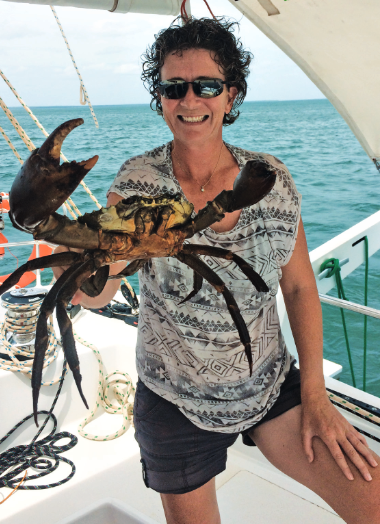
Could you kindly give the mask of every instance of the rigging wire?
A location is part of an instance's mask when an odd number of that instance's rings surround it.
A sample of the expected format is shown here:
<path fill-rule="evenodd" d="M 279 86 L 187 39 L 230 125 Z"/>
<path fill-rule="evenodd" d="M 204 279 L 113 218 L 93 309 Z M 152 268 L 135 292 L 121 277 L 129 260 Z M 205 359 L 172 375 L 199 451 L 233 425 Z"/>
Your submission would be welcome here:
<path fill-rule="evenodd" d="M 91 103 L 81 75 L 77 66 L 71 50 L 68 42 L 59 19 L 57 14 L 53 6 L 50 6 L 64 40 L 67 48 L 75 69 L 79 78 L 80 84 L 80 103 L 83 105 L 88 104 L 96 127 L 99 128 L 99 125 L 94 111 Z"/>

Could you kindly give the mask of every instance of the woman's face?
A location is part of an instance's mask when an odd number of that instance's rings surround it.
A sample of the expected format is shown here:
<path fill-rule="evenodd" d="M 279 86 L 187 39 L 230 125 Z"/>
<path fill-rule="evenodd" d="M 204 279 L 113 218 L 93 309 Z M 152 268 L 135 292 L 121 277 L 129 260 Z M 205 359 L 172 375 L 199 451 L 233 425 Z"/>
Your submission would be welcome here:
<path fill-rule="evenodd" d="M 214 98 L 202 98 L 195 95 L 191 84 L 184 98 L 176 100 L 161 98 L 163 113 L 166 122 L 173 133 L 174 138 L 189 144 L 198 142 L 203 144 L 208 140 L 213 140 L 222 136 L 222 125 L 225 112 L 229 113 L 238 90 L 234 86 L 228 90 L 225 84 L 222 94 Z M 215 78 L 225 80 L 225 76 L 218 65 L 213 59 L 210 51 L 203 49 L 191 49 L 183 51 L 180 55 L 173 53 L 167 56 L 161 70 L 161 80 L 183 80 L 188 82 L 200 79 Z"/>

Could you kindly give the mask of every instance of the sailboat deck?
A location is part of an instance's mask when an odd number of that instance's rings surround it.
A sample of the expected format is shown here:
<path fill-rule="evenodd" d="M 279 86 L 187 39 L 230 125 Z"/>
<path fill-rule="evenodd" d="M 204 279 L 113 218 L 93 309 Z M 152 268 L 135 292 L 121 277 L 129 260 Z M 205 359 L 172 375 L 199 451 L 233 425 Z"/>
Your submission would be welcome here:
<path fill-rule="evenodd" d="M 116 517 L 111 521 L 92 518 L 79 520 L 74 516 L 88 507 L 111 498 L 141 513 L 141 519 L 122 522 L 166 523 L 159 495 L 145 486 L 142 479 L 138 445 L 134 438 L 134 431 L 131 426 L 126 433 L 118 439 L 102 442 L 90 441 L 79 436 L 78 445 L 63 454 L 75 463 L 76 473 L 70 481 L 56 488 L 38 491 L 24 491 L 16 493 L 2 505 L 0 521 L 5 524 L 18 524 L 23 521 L 36 522 L 40 524 L 97 522 L 118 523 Z M 267 462 L 257 448 L 248 448 L 239 441 L 230 450 L 226 470 L 217 477 L 217 492 L 223 523 L 254 522 L 269 524 L 299 524 L 303 523 L 334 524 L 342 521 L 323 501 L 309 490 L 283 475 Z M 82 338 L 96 344 L 101 353 L 108 373 L 116 369 L 129 372 L 135 384 L 137 377 L 134 361 L 134 352 L 137 330 L 120 321 L 102 317 L 86 311 L 74 323 L 74 328 Z M 2 435 L 31 411 L 31 394 L 29 378 L 5 371 L 0 371 L 0 394 L 3 399 L 12 399 L 12 403 L 2 402 L 0 406 Z M 59 422 L 59 430 L 65 430 L 77 434 L 78 423 L 86 416 L 86 411 L 79 398 L 70 372 L 67 377 L 55 411 Z M 97 385 L 97 362 L 91 350 L 78 344 L 83 378 L 83 388 L 91 409 L 94 404 Z M 89 425 L 89 433 L 108 434 L 120 428 L 121 416 L 102 414 Z M 32 423 L 20 434 L 3 444 L 0 451 L 16 444 L 29 442 L 36 430 Z M 48 409 L 54 397 L 56 386 L 42 389 L 39 409 Z M 39 483 L 53 482 L 65 477 L 70 471 L 66 464 L 62 464 L 58 469 Z M 60 371 L 61 361 L 46 373 L 54 374 Z M 4 497 L 10 492 L 5 487 L 0 494 Z"/>

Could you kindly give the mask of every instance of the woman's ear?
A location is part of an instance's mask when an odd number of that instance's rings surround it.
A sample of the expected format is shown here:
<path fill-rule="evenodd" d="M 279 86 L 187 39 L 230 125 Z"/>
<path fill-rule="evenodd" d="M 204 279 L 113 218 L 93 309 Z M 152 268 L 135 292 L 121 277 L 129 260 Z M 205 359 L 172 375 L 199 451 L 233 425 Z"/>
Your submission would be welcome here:
<path fill-rule="evenodd" d="M 234 102 L 238 94 L 238 90 L 235 86 L 231 86 L 228 91 L 228 96 L 227 107 L 225 113 L 228 114 L 229 114 L 232 108 Z"/>

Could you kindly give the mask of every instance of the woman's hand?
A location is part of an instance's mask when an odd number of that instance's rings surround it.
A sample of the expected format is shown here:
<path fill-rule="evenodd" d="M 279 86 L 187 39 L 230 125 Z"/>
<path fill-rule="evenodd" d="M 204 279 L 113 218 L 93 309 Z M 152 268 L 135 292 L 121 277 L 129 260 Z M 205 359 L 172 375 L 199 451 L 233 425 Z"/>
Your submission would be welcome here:
<path fill-rule="evenodd" d="M 80 304 L 82 307 L 90 309 L 102 307 L 111 301 L 119 288 L 121 277 L 118 279 L 112 280 L 107 282 L 102 292 L 97 297 L 90 297 L 79 289 L 77 291 L 70 302 L 74 305 Z M 113 263 L 110 267 L 110 275 L 115 275 L 124 269 L 126 265 L 125 261 Z M 54 250 L 54 254 L 70 251 L 80 253 L 84 250 L 72 248 L 70 249 L 64 246 L 59 246 Z M 57 279 L 61 276 L 63 272 L 67 270 L 69 266 L 52 267 L 55 278 Z"/>
<path fill-rule="evenodd" d="M 346 461 L 345 455 L 347 455 L 354 465 L 357 467 L 364 479 L 368 481 L 372 480 L 368 467 L 368 464 L 374 468 L 378 465 L 371 452 L 365 439 L 339 412 L 333 405 L 328 398 L 324 390 L 314 395 L 303 396 L 302 401 L 302 436 L 303 448 L 310 463 L 314 460 L 314 453 L 312 443 L 313 437 L 318 437 L 323 441 L 330 451 L 334 459 L 346 477 L 350 480 L 354 479 L 353 475 Z"/>

